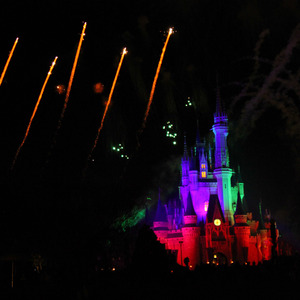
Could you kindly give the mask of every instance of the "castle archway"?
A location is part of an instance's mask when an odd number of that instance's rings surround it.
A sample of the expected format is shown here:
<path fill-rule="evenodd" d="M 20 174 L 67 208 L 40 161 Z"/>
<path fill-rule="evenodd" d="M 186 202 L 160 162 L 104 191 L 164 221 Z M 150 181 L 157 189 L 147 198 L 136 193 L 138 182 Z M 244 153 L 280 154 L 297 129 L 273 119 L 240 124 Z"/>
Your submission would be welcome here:
<path fill-rule="evenodd" d="M 226 257 L 223 253 L 219 252 L 217 252 L 213 254 L 213 258 L 211 263 L 215 264 L 216 265 L 227 265 L 228 263 L 228 261 Z"/>

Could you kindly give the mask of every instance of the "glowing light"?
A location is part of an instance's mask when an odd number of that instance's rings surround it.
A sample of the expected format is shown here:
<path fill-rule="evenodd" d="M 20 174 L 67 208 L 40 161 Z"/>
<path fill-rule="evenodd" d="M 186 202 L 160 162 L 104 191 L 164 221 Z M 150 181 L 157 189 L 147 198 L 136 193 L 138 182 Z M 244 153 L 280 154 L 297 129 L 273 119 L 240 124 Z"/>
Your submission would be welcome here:
<path fill-rule="evenodd" d="M 192 103 L 189 96 L 187 99 L 187 102 L 185 103 L 185 107 L 192 106 Z"/>
<path fill-rule="evenodd" d="M 87 23 L 85 22 L 83 26 L 82 32 L 80 38 L 76 53 L 72 69 L 68 85 L 66 93 L 66 95 L 63 108 L 62 110 L 56 131 L 58 131 L 59 130 L 61 126 L 62 120 L 64 116 L 68 103 L 71 89 L 75 73 L 80 52 L 82 43 L 85 35 L 85 32 Z"/>
<path fill-rule="evenodd" d="M 206 178 L 206 171 L 202 171 L 201 173 L 201 177 L 204 178 Z"/>
<path fill-rule="evenodd" d="M 18 37 L 17 37 L 9 54 L 9 56 L 2 72 L 0 79 L 0 85 L 1 87 L 5 74 L 7 69 L 13 54 L 19 39 Z"/>
<path fill-rule="evenodd" d="M 165 130 L 166 137 L 171 138 L 169 139 L 174 139 L 174 141 L 172 143 L 174 146 L 178 144 L 177 143 L 175 139 L 176 139 L 177 135 L 176 131 L 175 130 L 174 125 L 169 121 L 168 120 L 166 124 L 162 126 L 162 129 Z"/>
<path fill-rule="evenodd" d="M 221 224 L 221 220 L 219 219 L 215 219 L 214 222 L 215 227 L 216 226 L 220 226 Z"/>
<path fill-rule="evenodd" d="M 51 65 L 48 73 L 43 85 L 37 101 L 31 117 L 24 137 L 16 153 L 12 164 L 11 169 L 13 169 L 19 154 L 19 153 L 25 142 L 29 133 L 29 131 L 31 127 L 32 122 L 37 110 L 43 94 L 47 83 L 52 73 L 54 67 L 56 63 L 58 57 L 55 57 L 55 58 Z"/>
<path fill-rule="evenodd" d="M 173 28 L 170 28 L 164 45 L 162 51 L 158 65 L 154 79 L 151 90 L 149 99 L 147 107 L 143 121 L 142 127 L 140 131 L 140 135 L 141 134 L 146 125 L 146 124 L 150 109 L 153 99 L 155 89 L 158 77 L 161 67 L 166 49 L 171 35 L 173 32 Z"/>
<path fill-rule="evenodd" d="M 99 94 L 101 94 L 104 90 L 104 85 L 100 82 L 96 83 L 95 83 L 93 87 L 94 93 Z"/>
<path fill-rule="evenodd" d="M 62 94 L 64 94 L 66 89 L 65 90 L 65 86 L 62 84 L 58 85 L 55 87 L 56 92 L 61 95 Z"/>
<path fill-rule="evenodd" d="M 207 212 L 208 211 L 208 207 L 209 203 L 208 201 L 205 201 L 204 206 L 204 211 Z"/>
<path fill-rule="evenodd" d="M 88 160 L 88 163 L 91 158 L 93 152 L 97 145 L 99 139 L 100 133 L 103 127 L 104 121 L 109 107 L 112 97 L 119 73 L 123 62 L 124 57 L 127 53 L 127 51 L 125 47 L 122 52 L 121 58 L 116 72 L 115 76 L 110 92 L 103 116 L 101 122 L 100 126 L 98 130 L 97 135 L 95 139 L 94 144 L 89 154 L 87 162 Z M 85 177 L 85 172 L 87 168 L 87 166 L 86 166 L 84 171 L 84 175 Z"/>
<path fill-rule="evenodd" d="M 112 149 L 114 151 L 119 152 L 120 157 L 122 158 L 129 159 L 129 156 L 128 155 L 124 153 L 124 146 L 123 148 L 122 144 L 118 144 L 118 146 L 113 146 Z"/>

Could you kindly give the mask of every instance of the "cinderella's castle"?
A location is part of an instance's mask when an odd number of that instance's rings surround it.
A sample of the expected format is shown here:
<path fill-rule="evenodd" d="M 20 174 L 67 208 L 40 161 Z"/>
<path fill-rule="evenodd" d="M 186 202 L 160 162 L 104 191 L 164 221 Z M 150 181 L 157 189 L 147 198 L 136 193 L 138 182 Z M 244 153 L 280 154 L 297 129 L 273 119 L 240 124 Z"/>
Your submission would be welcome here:
<path fill-rule="evenodd" d="M 177 258 L 177 263 L 181 265 L 188 265 L 191 270 L 202 263 L 229 264 L 234 262 L 245 263 L 257 263 L 264 260 L 269 260 L 276 251 L 278 235 L 278 231 L 271 219 L 260 216 L 259 220 L 253 220 L 252 213 L 247 210 L 244 198 L 244 185 L 239 175 L 230 168 L 229 156 L 227 144 L 228 128 L 228 118 L 223 108 L 219 95 L 217 95 L 216 108 L 212 129 L 215 139 L 214 145 L 201 142 L 198 133 L 195 146 L 189 152 L 184 140 L 184 152 L 181 165 L 182 170 L 181 177 L 181 184 L 179 188 L 179 199 L 170 201 L 164 206 L 159 199 L 156 213 L 152 228 L 160 242 L 165 245 L 165 249 L 175 254 Z"/>

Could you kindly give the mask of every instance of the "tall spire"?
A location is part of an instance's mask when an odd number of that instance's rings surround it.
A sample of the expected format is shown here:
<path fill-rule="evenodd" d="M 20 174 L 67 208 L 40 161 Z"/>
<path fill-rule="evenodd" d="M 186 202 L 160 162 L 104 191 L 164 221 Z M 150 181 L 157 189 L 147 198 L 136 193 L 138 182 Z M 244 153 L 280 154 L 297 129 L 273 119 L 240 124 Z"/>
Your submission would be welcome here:
<path fill-rule="evenodd" d="M 187 199 L 187 206 L 185 211 L 184 216 L 187 216 L 196 215 L 193 204 L 190 191 L 189 191 Z"/>
<path fill-rule="evenodd" d="M 188 159 L 187 145 L 186 140 L 186 132 L 184 132 L 184 152 L 183 157 L 184 159 Z"/>
<path fill-rule="evenodd" d="M 227 115 L 225 111 L 223 103 L 220 95 L 220 91 L 219 86 L 218 79 L 217 77 L 216 96 L 216 111 L 214 115 L 214 123 L 226 123 L 227 125 L 228 120 Z"/>
<path fill-rule="evenodd" d="M 166 208 L 162 205 L 160 197 L 160 188 L 159 191 L 159 196 L 157 206 L 157 208 L 154 221 L 157 222 L 168 222 L 167 217 L 167 215 Z"/>
<path fill-rule="evenodd" d="M 236 210 L 234 214 L 235 216 L 238 215 L 246 215 L 244 208 L 242 204 L 241 195 L 240 197 L 240 193 L 238 190 L 237 202 L 236 206 Z"/>

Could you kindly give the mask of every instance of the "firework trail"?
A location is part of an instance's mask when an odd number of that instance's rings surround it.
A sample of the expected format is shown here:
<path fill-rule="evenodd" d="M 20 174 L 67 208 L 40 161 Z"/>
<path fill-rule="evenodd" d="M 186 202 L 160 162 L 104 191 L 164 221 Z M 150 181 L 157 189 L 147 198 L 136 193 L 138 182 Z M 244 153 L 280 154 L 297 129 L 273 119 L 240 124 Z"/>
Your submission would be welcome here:
<path fill-rule="evenodd" d="M 104 121 L 109 107 L 114 90 L 119 74 L 123 61 L 124 57 L 127 53 L 127 51 L 125 47 L 122 52 L 121 58 L 116 72 L 115 76 L 110 92 L 103 116 L 101 122 L 100 126 L 98 130 L 97 135 L 95 139 L 94 144 L 89 154 L 86 165 L 83 172 L 83 177 L 85 177 L 86 171 L 93 152 L 97 145 L 99 139 L 100 133 L 103 127 Z"/>
<path fill-rule="evenodd" d="M 126 47 L 125 49 L 124 47 L 122 54 L 118 67 L 116 73 L 112 86 L 110 92 L 108 99 L 103 116 L 101 122 L 100 126 L 98 130 L 96 138 L 94 142 L 94 144 L 88 158 L 89 161 L 90 159 L 92 154 L 95 148 L 96 148 L 100 133 L 103 127 L 104 121 L 109 107 L 114 90 L 116 83 L 123 61 L 124 57 L 127 53 Z"/>
<path fill-rule="evenodd" d="M 152 102 L 155 89 L 157 81 L 161 67 L 164 56 L 170 36 L 174 33 L 173 28 L 170 28 L 164 45 L 162 51 L 158 65 L 154 79 L 151 90 L 149 99 L 142 126 L 139 132 L 141 134 L 146 125 L 147 120 Z"/>
<path fill-rule="evenodd" d="M 27 138 L 31 125 L 37 110 L 42 97 L 46 86 L 49 79 L 52 73 L 52 71 L 56 63 L 57 59 L 57 57 L 55 57 L 55 58 L 51 65 L 48 73 L 45 80 L 40 93 L 34 109 L 28 125 L 27 128 L 25 135 L 16 153 L 13 161 L 11 166 L 11 170 L 13 169 L 19 154 L 19 153 L 23 146 Z"/>
<path fill-rule="evenodd" d="M 74 77 L 77 64 L 82 44 L 85 34 L 86 27 L 87 23 L 85 22 L 83 26 L 83 27 L 80 38 L 75 57 L 68 85 L 66 93 L 66 95 L 63 108 L 61 113 L 55 133 L 54 133 L 51 145 L 45 163 L 47 165 L 53 149 L 56 143 L 56 138 L 61 127 L 64 116 L 68 103 L 71 89 Z"/>
<path fill-rule="evenodd" d="M 82 32 L 80 38 L 75 57 L 71 73 L 67 89 L 64 104 L 60 117 L 56 131 L 56 133 L 57 133 L 61 126 L 68 103 L 71 89 L 73 81 L 76 68 L 80 52 L 82 43 L 85 35 L 85 31 L 87 23 L 85 22 L 83 26 Z"/>
<path fill-rule="evenodd" d="M 9 56 L 6 63 L 0 78 L 0 87 L 2 83 L 7 69 L 13 54 L 16 46 L 18 42 L 19 38 L 17 37 L 11 50 L 9 54 Z"/>

